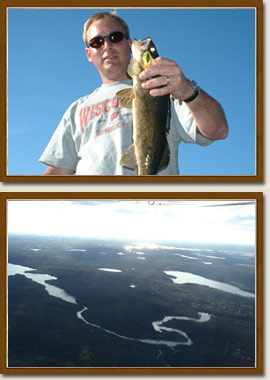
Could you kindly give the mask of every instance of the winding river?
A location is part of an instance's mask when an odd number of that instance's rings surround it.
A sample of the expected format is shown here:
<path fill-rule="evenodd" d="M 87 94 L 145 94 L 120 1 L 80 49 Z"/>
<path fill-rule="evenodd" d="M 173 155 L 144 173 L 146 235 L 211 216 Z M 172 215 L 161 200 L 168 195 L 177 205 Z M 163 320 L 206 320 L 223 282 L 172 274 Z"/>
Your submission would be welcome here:
<path fill-rule="evenodd" d="M 211 315 L 203 312 L 198 313 L 199 319 L 182 316 L 166 316 L 161 320 L 152 322 L 152 326 L 155 331 L 159 333 L 165 332 L 170 333 L 175 333 L 180 335 L 181 339 L 174 341 L 139 338 L 135 338 L 121 335 L 115 332 L 88 321 L 84 318 L 83 314 L 88 308 L 82 305 L 82 309 L 76 313 L 78 319 L 79 319 L 86 324 L 104 331 L 108 333 L 123 339 L 155 345 L 165 345 L 172 349 L 178 345 L 183 345 L 190 346 L 193 342 L 184 331 L 174 328 L 166 327 L 166 323 L 172 320 L 187 321 L 191 321 L 195 323 L 206 323 L 211 319 Z M 35 273 L 36 269 L 8 263 L 8 276 L 22 275 L 31 280 L 44 286 L 45 289 L 50 296 L 56 297 L 73 304 L 77 304 L 76 299 L 72 296 L 66 293 L 64 290 L 49 284 L 46 281 L 57 280 L 57 278 L 46 274 Z M 177 272 L 167 271 L 166 274 L 177 278 L 172 280 L 178 284 L 178 280 L 179 274 L 184 272 Z M 122 271 L 103 268 L 100 268 L 101 270 L 112 271 L 116 273 Z M 249 297 L 251 293 L 241 292 L 243 296 Z M 227 290 L 228 291 L 232 290 L 229 284 Z M 200 277 L 190 274 L 191 276 Z M 217 282 L 213 281 L 211 282 L 215 283 Z"/>
<path fill-rule="evenodd" d="M 155 345 L 165 345 L 172 348 L 178 345 L 185 345 L 190 346 L 193 342 L 187 335 L 184 331 L 176 329 L 163 326 L 166 323 L 173 319 L 178 320 L 188 320 L 196 322 L 206 322 L 210 320 L 211 316 L 207 313 L 198 313 L 200 317 L 199 319 L 177 316 L 168 316 L 164 318 L 164 319 L 160 321 L 156 321 L 152 322 L 152 326 L 154 330 L 160 333 L 165 332 L 163 331 L 170 332 L 174 332 L 182 336 L 186 341 L 172 341 L 164 340 L 146 339 L 134 338 L 120 335 L 110 330 L 104 328 L 96 324 L 91 323 L 86 320 L 82 315 L 88 308 L 83 306 L 83 309 L 77 312 L 77 317 L 82 320 L 86 324 L 91 326 L 102 330 L 108 333 L 123 339 L 145 343 Z"/>

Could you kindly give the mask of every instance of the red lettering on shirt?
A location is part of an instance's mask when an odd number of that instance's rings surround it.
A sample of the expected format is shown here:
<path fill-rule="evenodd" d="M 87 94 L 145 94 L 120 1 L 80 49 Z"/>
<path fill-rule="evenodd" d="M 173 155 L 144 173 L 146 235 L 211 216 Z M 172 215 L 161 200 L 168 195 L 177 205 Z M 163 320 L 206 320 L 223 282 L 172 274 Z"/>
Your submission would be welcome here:
<path fill-rule="evenodd" d="M 94 111 L 95 105 L 92 105 L 91 107 L 91 111 L 90 120 L 92 120 L 94 116 Z"/>
<path fill-rule="evenodd" d="M 96 107 L 95 117 L 99 116 L 102 112 L 102 102 L 101 102 L 97 104 Z"/>
<path fill-rule="evenodd" d="M 111 99 L 107 99 L 103 102 L 100 102 L 96 104 L 82 108 L 80 111 L 80 126 L 83 133 L 88 122 L 99 116 L 103 113 L 108 113 L 113 109 L 115 109 L 111 116 L 110 115 L 110 120 L 113 121 L 118 117 L 120 112 L 116 111 L 119 107 L 119 103 L 120 101 L 119 97 L 116 96 Z"/>
<path fill-rule="evenodd" d="M 110 121 L 114 121 L 118 116 L 120 112 L 118 111 L 114 111 L 116 112 L 112 112 L 114 113 L 112 114 L 110 119 L 112 120 Z"/>
<path fill-rule="evenodd" d="M 122 127 L 127 128 L 132 128 L 132 123 L 122 123 L 118 122 L 110 127 L 97 131 L 97 136 L 100 136 L 111 133 L 118 129 Z"/>
<path fill-rule="evenodd" d="M 84 132 L 84 127 L 87 123 L 88 114 L 89 114 L 90 107 L 87 107 L 80 110 L 80 124 L 82 132 Z"/>
<path fill-rule="evenodd" d="M 107 114 L 110 110 L 112 108 L 110 107 L 111 99 L 107 99 L 104 103 L 104 110 Z"/>
<path fill-rule="evenodd" d="M 118 108 L 119 107 L 119 103 L 120 101 L 119 97 L 114 97 L 112 100 L 112 107 L 114 108 Z"/>

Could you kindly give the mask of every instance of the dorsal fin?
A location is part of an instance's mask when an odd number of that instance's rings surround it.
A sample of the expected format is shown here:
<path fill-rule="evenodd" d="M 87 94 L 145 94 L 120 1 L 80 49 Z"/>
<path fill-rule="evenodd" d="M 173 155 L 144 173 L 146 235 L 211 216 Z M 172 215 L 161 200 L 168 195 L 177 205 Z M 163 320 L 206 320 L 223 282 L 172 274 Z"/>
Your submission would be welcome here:
<path fill-rule="evenodd" d="M 123 89 L 117 92 L 115 95 L 116 96 L 120 98 L 119 106 L 122 108 L 132 108 L 132 101 L 134 97 L 134 94 L 132 88 L 125 88 L 127 89 Z"/>

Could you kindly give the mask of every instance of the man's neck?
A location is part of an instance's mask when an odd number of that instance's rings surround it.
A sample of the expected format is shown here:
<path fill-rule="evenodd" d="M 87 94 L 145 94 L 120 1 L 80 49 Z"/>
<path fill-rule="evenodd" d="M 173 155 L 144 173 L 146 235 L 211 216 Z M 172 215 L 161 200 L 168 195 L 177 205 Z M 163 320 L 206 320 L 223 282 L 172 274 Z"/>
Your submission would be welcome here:
<path fill-rule="evenodd" d="M 111 76 L 106 76 L 106 77 L 101 75 L 101 77 L 103 84 L 108 84 L 122 81 L 130 79 L 130 78 L 127 74 L 126 72 L 125 74 L 116 76 L 109 77 Z"/>

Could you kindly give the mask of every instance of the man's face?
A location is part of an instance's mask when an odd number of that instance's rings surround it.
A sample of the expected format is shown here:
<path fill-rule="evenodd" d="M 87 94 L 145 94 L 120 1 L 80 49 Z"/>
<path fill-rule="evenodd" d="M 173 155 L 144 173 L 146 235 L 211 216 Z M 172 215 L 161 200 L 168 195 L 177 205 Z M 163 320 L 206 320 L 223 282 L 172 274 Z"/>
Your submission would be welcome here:
<path fill-rule="evenodd" d="M 106 38 L 103 45 L 98 49 L 89 47 L 85 49 L 89 61 L 95 65 L 102 79 L 103 83 L 110 83 L 127 79 L 128 77 L 126 72 L 128 64 L 130 60 L 130 48 L 132 41 L 125 38 L 121 41 L 117 43 L 112 43 Z M 105 36 L 114 31 L 120 31 L 125 32 L 121 25 L 116 21 L 111 19 L 107 20 L 101 19 L 92 24 L 87 33 L 88 41 L 92 38 L 98 36 Z"/>

